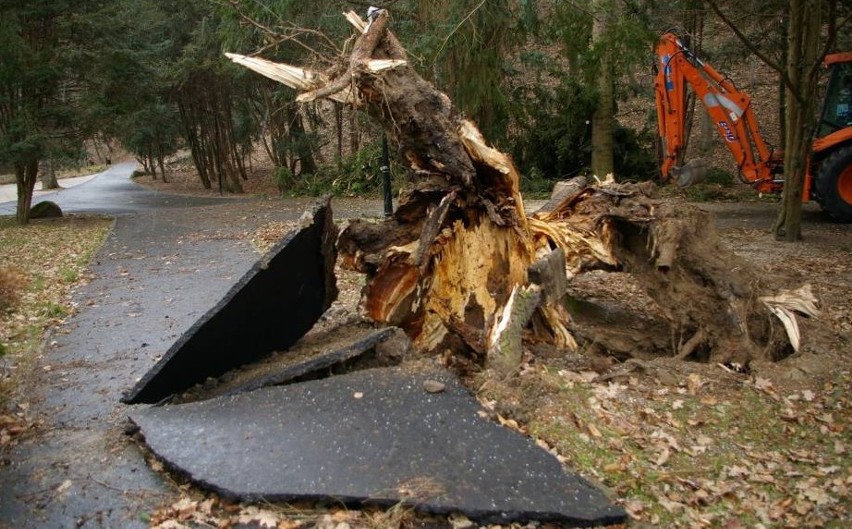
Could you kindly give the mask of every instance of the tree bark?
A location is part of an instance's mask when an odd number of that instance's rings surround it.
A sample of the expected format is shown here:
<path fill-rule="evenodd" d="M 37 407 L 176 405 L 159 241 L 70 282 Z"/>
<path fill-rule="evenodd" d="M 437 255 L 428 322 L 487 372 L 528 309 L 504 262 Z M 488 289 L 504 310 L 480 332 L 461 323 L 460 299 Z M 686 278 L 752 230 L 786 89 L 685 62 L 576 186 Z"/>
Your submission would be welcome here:
<path fill-rule="evenodd" d="M 156 142 L 156 147 L 157 159 L 160 170 L 163 183 L 168 183 L 167 178 L 164 159 L 163 149 L 159 139 L 159 135 L 157 135 Z"/>
<path fill-rule="evenodd" d="M 337 144 L 337 158 L 342 161 L 343 157 L 343 104 L 335 102 L 334 105 L 335 125 Z"/>
<path fill-rule="evenodd" d="M 777 241 L 793 242 L 801 239 L 801 212 L 805 175 L 809 158 L 814 128 L 814 110 L 817 79 L 815 65 L 819 59 L 819 45 L 822 16 L 821 2 L 817 0 L 791 0 L 790 7 L 787 61 L 787 75 L 794 87 L 787 87 L 787 105 L 784 162 L 785 180 L 781 206 L 773 230 Z"/>
<path fill-rule="evenodd" d="M 39 165 L 37 159 L 26 162 L 15 163 L 14 167 L 16 178 L 17 199 L 16 210 L 16 219 L 19 224 L 24 225 L 28 224 L 30 220 L 30 212 L 34 190 L 37 179 Z"/>
<path fill-rule="evenodd" d="M 685 106 L 686 112 L 684 122 L 684 135 L 681 149 L 677 152 L 677 158 L 675 165 L 680 167 L 686 164 L 686 156 L 688 152 L 692 136 L 695 119 L 695 110 L 697 99 L 696 95 L 693 91 L 689 91 L 686 95 L 686 102 Z M 689 9 L 687 15 L 686 34 L 688 38 L 687 46 L 695 53 L 701 57 L 704 22 L 704 9 Z M 709 145 L 713 131 L 713 126 L 705 112 L 700 113 L 704 118 L 710 132 L 706 139 Z M 700 145 L 699 151 L 703 150 Z M 709 148 L 705 148 L 704 151 L 709 150 Z"/>
<path fill-rule="evenodd" d="M 601 49 L 600 61 L 595 82 L 599 98 L 597 106 L 592 117 L 592 152 L 591 163 L 592 173 L 601 179 L 614 174 L 613 134 L 614 124 L 614 93 L 612 60 L 609 46 L 605 42 L 607 32 L 612 21 L 614 5 L 610 0 L 596 0 L 594 7 L 594 16 L 592 36 L 592 45 Z"/>
<path fill-rule="evenodd" d="M 59 189 L 59 184 L 56 177 L 52 156 L 47 156 L 44 160 L 43 168 L 41 177 L 42 185 L 42 189 L 49 190 Z"/>

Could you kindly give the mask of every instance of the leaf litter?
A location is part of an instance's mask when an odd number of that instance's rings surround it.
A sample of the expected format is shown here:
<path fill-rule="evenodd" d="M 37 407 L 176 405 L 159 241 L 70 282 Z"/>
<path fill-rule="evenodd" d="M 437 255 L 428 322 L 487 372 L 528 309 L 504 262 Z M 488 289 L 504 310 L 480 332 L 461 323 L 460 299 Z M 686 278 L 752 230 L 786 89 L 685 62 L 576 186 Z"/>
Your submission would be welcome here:
<path fill-rule="evenodd" d="M 0 218 L 0 271 L 13 270 L 15 277 L 19 277 L 13 304 L 0 305 L 0 453 L 18 443 L 23 436 L 36 430 L 40 422 L 31 412 L 27 397 L 17 389 L 31 374 L 42 346 L 45 329 L 62 325 L 77 309 L 72 299 L 73 291 L 90 280 L 85 271 L 94 252 L 100 246 L 113 222 L 107 218 L 67 216 L 57 219 L 34 221 L 26 226 L 20 226 L 11 218 Z M 42 369 L 49 372 L 52 366 L 44 365 Z"/>

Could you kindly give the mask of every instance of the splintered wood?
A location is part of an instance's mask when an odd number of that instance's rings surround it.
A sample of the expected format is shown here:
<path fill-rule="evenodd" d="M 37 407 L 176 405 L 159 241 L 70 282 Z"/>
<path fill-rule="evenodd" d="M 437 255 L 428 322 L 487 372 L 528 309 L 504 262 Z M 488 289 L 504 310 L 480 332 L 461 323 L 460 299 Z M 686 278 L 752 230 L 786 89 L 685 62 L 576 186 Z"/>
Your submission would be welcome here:
<path fill-rule="evenodd" d="M 566 348 L 577 348 L 575 337 L 601 345 L 619 356 L 632 356 L 617 337 L 625 332 L 621 322 L 588 326 L 572 321 L 564 294 L 565 274 L 571 277 L 594 269 L 623 270 L 633 274 L 661 309 L 669 335 L 649 341 L 669 343 L 666 355 L 743 362 L 752 358 L 778 356 L 790 344 L 767 319 L 767 310 L 758 301 L 760 285 L 754 273 L 720 244 L 708 215 L 692 207 L 653 199 L 654 185 L 587 184 L 585 180 L 569 183 L 542 211 L 527 217 L 520 192 L 520 173 L 509 156 L 489 146 L 475 125 L 461 116 L 449 99 L 414 72 L 400 43 L 388 29 L 389 13 L 382 9 L 367 24 L 352 12 L 345 15 L 359 33 L 347 63 L 324 73 L 228 53 L 232 60 L 302 92 L 300 102 L 328 98 L 360 108 L 379 122 L 410 168 L 410 187 L 402 193 L 394 216 L 382 222 L 352 221 L 339 236 L 338 249 L 342 266 L 367 274 L 360 307 L 373 320 L 402 327 L 421 351 L 445 355 L 449 363 L 476 362 L 505 376 L 521 365 L 524 341 L 542 341 Z M 559 250 L 561 278 L 533 281 L 542 274 L 528 271 L 540 259 L 553 261 L 552 251 Z M 659 326 L 635 331 L 659 332 Z M 669 336 L 685 337 L 673 343 Z"/>

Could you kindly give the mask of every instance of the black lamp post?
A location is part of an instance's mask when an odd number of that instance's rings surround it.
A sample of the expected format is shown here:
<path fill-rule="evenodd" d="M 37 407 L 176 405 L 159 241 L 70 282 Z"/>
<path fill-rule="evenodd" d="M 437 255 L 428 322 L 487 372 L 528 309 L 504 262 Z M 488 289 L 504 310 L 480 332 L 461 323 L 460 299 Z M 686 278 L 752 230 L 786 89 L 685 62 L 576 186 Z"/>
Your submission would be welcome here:
<path fill-rule="evenodd" d="M 384 203 L 384 213 L 385 217 L 391 217 L 393 210 L 391 183 L 389 161 L 389 153 L 387 137 L 383 133 L 382 142 L 382 160 L 381 171 L 383 179 Z"/>

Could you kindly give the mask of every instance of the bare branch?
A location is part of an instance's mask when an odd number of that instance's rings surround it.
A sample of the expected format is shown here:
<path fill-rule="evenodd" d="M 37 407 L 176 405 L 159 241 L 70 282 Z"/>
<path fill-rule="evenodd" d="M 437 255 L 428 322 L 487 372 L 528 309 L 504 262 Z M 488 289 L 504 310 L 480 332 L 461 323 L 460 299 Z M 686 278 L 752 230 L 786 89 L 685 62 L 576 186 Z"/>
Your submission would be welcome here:
<path fill-rule="evenodd" d="M 435 62 L 443 50 L 450 38 L 485 4 L 486 0 L 482 0 L 475 8 L 462 19 L 452 31 L 448 34 L 435 54 Z"/>
<path fill-rule="evenodd" d="M 838 31 L 847 25 L 851 20 L 852 22 L 852 12 L 850 12 L 847 16 L 836 25 L 836 30 L 839 30 Z"/>
<path fill-rule="evenodd" d="M 306 35 L 311 35 L 318 38 L 330 49 L 334 52 L 334 55 L 339 56 L 343 53 L 331 39 L 321 31 L 292 25 L 287 29 L 290 33 L 281 33 L 269 27 L 247 14 L 241 7 L 239 0 L 229 0 L 229 4 L 241 20 L 256 28 L 261 32 L 271 38 L 272 42 L 255 51 L 252 55 L 257 55 L 284 42 L 292 42 L 328 64 L 334 64 L 335 60 L 318 51 L 299 38 Z"/>
<path fill-rule="evenodd" d="M 802 97 L 790 78 L 789 77 L 784 67 L 760 51 L 729 17 L 721 10 L 715 0 L 706 0 L 706 2 L 725 25 L 729 27 L 748 50 L 754 54 L 767 65 L 779 73 L 784 84 L 797 101 L 802 102 Z"/>
<path fill-rule="evenodd" d="M 808 73 L 809 78 L 814 78 L 818 75 L 818 71 L 825 57 L 834 45 L 836 38 L 836 31 L 837 27 L 835 23 L 836 7 L 836 0 L 830 0 L 828 3 L 828 33 L 823 48 L 812 65 Z"/>

